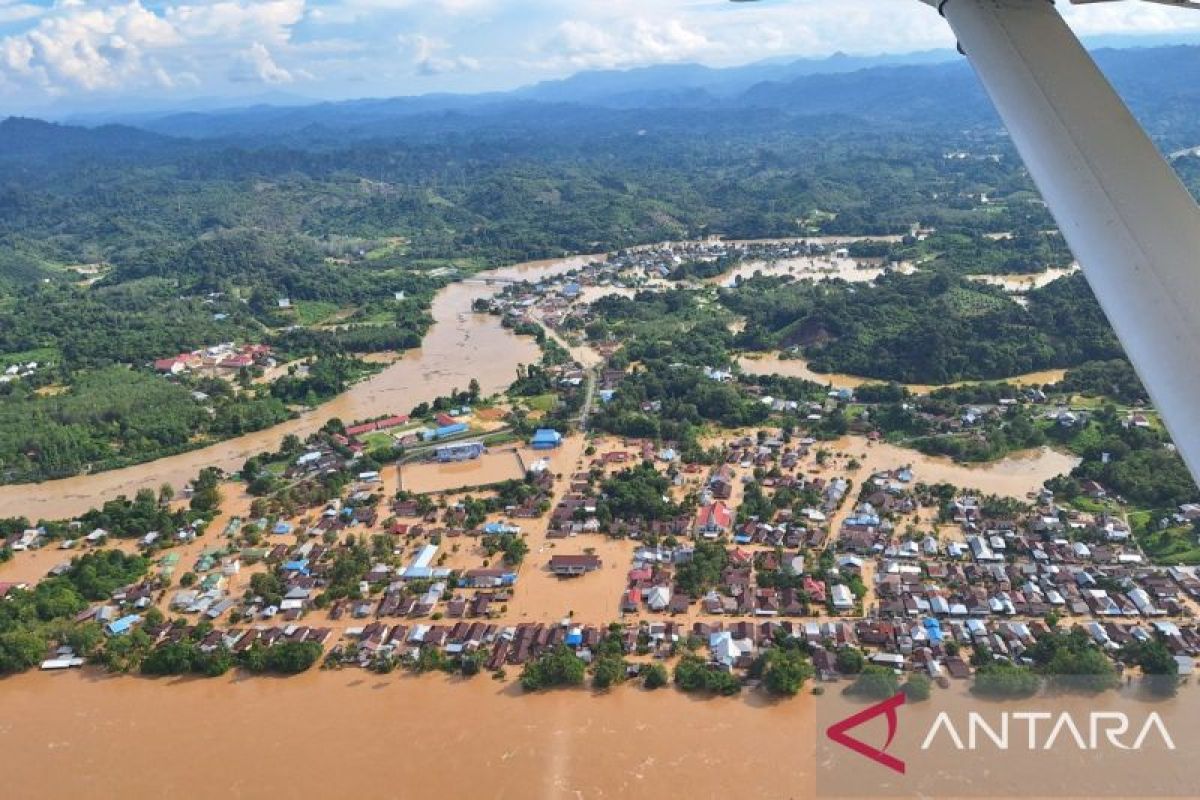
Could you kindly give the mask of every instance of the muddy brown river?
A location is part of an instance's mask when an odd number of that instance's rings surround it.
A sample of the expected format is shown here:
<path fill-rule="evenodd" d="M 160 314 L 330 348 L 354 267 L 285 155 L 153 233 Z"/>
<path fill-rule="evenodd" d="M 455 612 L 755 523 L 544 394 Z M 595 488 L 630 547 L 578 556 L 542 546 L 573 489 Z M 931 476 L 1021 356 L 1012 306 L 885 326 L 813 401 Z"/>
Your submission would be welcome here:
<path fill-rule="evenodd" d="M 417 798 L 480 797 L 519 800 L 538 798 L 802 798 L 814 795 L 814 697 L 804 696 L 774 704 L 751 692 L 739 698 L 694 699 L 670 689 L 651 692 L 627 685 L 599 698 L 586 689 L 524 696 L 517 687 L 480 676 L 468 681 L 435 676 L 377 675 L 361 671 L 313 672 L 294 678 L 144 679 L 89 673 L 29 673 L 0 681 L 0 759 L 5 800 L 99 797 L 150 798 Z"/>
<path fill-rule="evenodd" d="M 505 389 L 514 379 L 517 365 L 537 362 L 541 357 L 535 341 L 504 329 L 496 317 L 471 312 L 475 299 L 490 296 L 503 287 L 472 282 L 451 284 L 439 293 L 431 306 L 435 322 L 418 349 L 407 351 L 398 361 L 333 400 L 293 420 L 274 427 L 175 456 L 121 469 L 34 484 L 0 486 L 0 517 L 25 516 L 33 520 L 66 518 L 82 513 L 120 494 L 132 497 L 141 488 L 156 488 L 166 482 L 180 489 L 207 465 L 235 471 L 252 455 L 277 448 L 286 434 L 307 437 L 334 416 L 349 421 L 408 411 L 420 403 L 457 389 L 466 389 L 472 378 L 478 380 L 485 395 Z M 594 257 L 576 257 L 521 264 L 484 273 L 480 277 L 536 279 L 580 268 Z"/>

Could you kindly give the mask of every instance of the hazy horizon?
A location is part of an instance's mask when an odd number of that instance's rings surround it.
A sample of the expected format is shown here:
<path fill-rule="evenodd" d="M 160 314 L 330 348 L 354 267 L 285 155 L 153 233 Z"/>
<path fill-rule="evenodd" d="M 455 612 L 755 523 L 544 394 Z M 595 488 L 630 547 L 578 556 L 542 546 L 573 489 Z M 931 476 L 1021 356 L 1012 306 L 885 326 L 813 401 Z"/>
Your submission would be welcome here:
<path fill-rule="evenodd" d="M 775 0 L 753 5 L 735 5 L 723 0 L 582 0 L 568 4 L 537 0 L 230 0 L 193 4 L 148 0 L 111 3 L 80 0 L 0 0 L 0 108 L 5 113 L 61 118 L 87 114 L 237 106 L 261 101 L 303 103 L 364 98 L 505 91 L 582 72 L 689 63 L 719 68 L 774 61 L 826 58 L 838 52 L 858 56 L 900 55 L 952 48 L 954 39 L 936 13 L 913 0 L 841 0 L 836 4 L 799 0 Z M 1072 25 L 1093 44 L 1146 45 L 1199 40 L 1200 13 L 1139 3 L 1062 8 Z"/>

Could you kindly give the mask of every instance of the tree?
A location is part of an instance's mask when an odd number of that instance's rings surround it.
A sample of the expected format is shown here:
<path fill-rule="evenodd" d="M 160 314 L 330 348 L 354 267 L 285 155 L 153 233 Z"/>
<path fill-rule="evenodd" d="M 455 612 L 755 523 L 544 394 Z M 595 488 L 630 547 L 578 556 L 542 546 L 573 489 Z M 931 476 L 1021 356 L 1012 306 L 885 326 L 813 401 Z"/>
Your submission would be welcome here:
<path fill-rule="evenodd" d="M 899 682 L 895 673 L 892 669 L 876 665 L 866 665 L 856 680 L 848 689 L 848 693 L 862 696 L 873 699 L 886 699 L 895 695 L 899 689 Z"/>
<path fill-rule="evenodd" d="M 242 653 L 240 661 L 243 667 L 252 672 L 272 672 L 284 674 L 296 674 L 307 670 L 322 656 L 323 648 L 317 642 L 286 642 L 266 648 L 256 643 Z"/>
<path fill-rule="evenodd" d="M 847 646 L 839 649 L 836 655 L 836 665 L 839 672 L 848 675 L 856 675 L 862 672 L 865 664 L 865 659 L 861 651 L 853 647 Z"/>
<path fill-rule="evenodd" d="M 674 681 L 681 690 L 688 692 L 702 692 L 727 695 L 737 694 L 741 689 L 741 683 L 732 673 L 709 665 L 703 658 L 687 653 L 675 664 Z"/>
<path fill-rule="evenodd" d="M 527 691 L 535 691 L 546 688 L 583 685 L 586 673 L 586 665 L 572 650 L 564 645 L 559 645 L 525 664 L 520 679 L 521 685 Z"/>
<path fill-rule="evenodd" d="M 34 631 L 25 629 L 18 629 L 0 634 L 0 673 L 23 671 L 39 663 L 44 657 L 48 648 L 48 643 Z"/>
<path fill-rule="evenodd" d="M 766 655 L 767 660 L 763 674 L 763 683 L 769 693 L 779 696 L 795 696 L 800 690 L 808 679 L 814 675 L 814 668 L 798 649 L 771 648 Z"/>
<path fill-rule="evenodd" d="M 1037 693 L 1041 684 L 1039 677 L 1032 670 L 1002 662 L 992 662 L 977 668 L 971 691 L 982 696 L 997 698 L 1015 698 L 1028 697 Z"/>
<path fill-rule="evenodd" d="M 911 674 L 902 687 L 902 690 L 906 696 L 909 702 L 922 702 L 930 699 L 932 683 L 926 675 L 920 672 Z"/>
<path fill-rule="evenodd" d="M 1178 675 L 1179 664 L 1171 653 L 1161 641 L 1150 641 L 1146 642 L 1132 641 L 1124 646 L 1121 651 L 1122 660 L 1138 666 L 1145 677 L 1144 684 L 1151 693 L 1161 696 L 1173 696 L 1177 691 L 1179 682 Z"/>
<path fill-rule="evenodd" d="M 646 689 L 652 690 L 660 688 L 668 684 L 669 678 L 666 667 L 659 663 L 654 663 L 643 669 L 643 684 Z"/>
<path fill-rule="evenodd" d="M 610 655 L 606 654 L 597 659 L 593 665 L 593 674 L 592 683 L 594 688 L 604 690 L 625 681 L 627 673 L 625 660 L 618 655 Z"/>

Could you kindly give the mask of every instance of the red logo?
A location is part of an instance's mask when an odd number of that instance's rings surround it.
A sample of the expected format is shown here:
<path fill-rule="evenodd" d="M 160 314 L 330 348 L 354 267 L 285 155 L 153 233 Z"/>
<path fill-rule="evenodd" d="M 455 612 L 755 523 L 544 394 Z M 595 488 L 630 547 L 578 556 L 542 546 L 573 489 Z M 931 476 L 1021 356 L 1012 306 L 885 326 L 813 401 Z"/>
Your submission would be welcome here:
<path fill-rule="evenodd" d="M 829 727 L 826 732 L 828 738 L 896 772 L 904 774 L 906 770 L 905 762 L 886 753 L 897 732 L 898 726 L 897 709 L 905 703 L 906 695 L 902 691 L 891 698 L 868 708 L 845 719 Z M 848 731 L 881 715 L 886 715 L 888 730 L 887 739 L 882 748 L 876 748 L 848 735 Z"/>

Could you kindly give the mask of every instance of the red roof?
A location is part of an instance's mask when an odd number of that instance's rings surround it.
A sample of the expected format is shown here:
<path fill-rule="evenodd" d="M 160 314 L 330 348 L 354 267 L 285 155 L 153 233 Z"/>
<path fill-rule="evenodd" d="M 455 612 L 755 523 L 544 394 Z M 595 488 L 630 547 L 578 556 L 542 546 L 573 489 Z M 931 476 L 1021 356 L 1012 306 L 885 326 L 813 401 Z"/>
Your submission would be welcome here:
<path fill-rule="evenodd" d="M 376 423 L 366 423 L 346 428 L 346 434 L 350 436 L 356 436 L 375 431 L 377 427 Z"/>
<path fill-rule="evenodd" d="M 732 523 L 733 518 L 729 507 L 722 500 L 700 509 L 697 519 L 697 525 L 702 528 L 728 530 Z"/>
<path fill-rule="evenodd" d="M 377 430 L 384 430 L 404 425 L 408 423 L 409 417 L 405 415 L 398 415 L 379 420 L 376 424 Z"/>
<path fill-rule="evenodd" d="M 435 419 L 438 425 L 443 427 L 457 424 L 457 420 L 450 416 L 444 413 L 440 413 L 436 415 Z"/>

